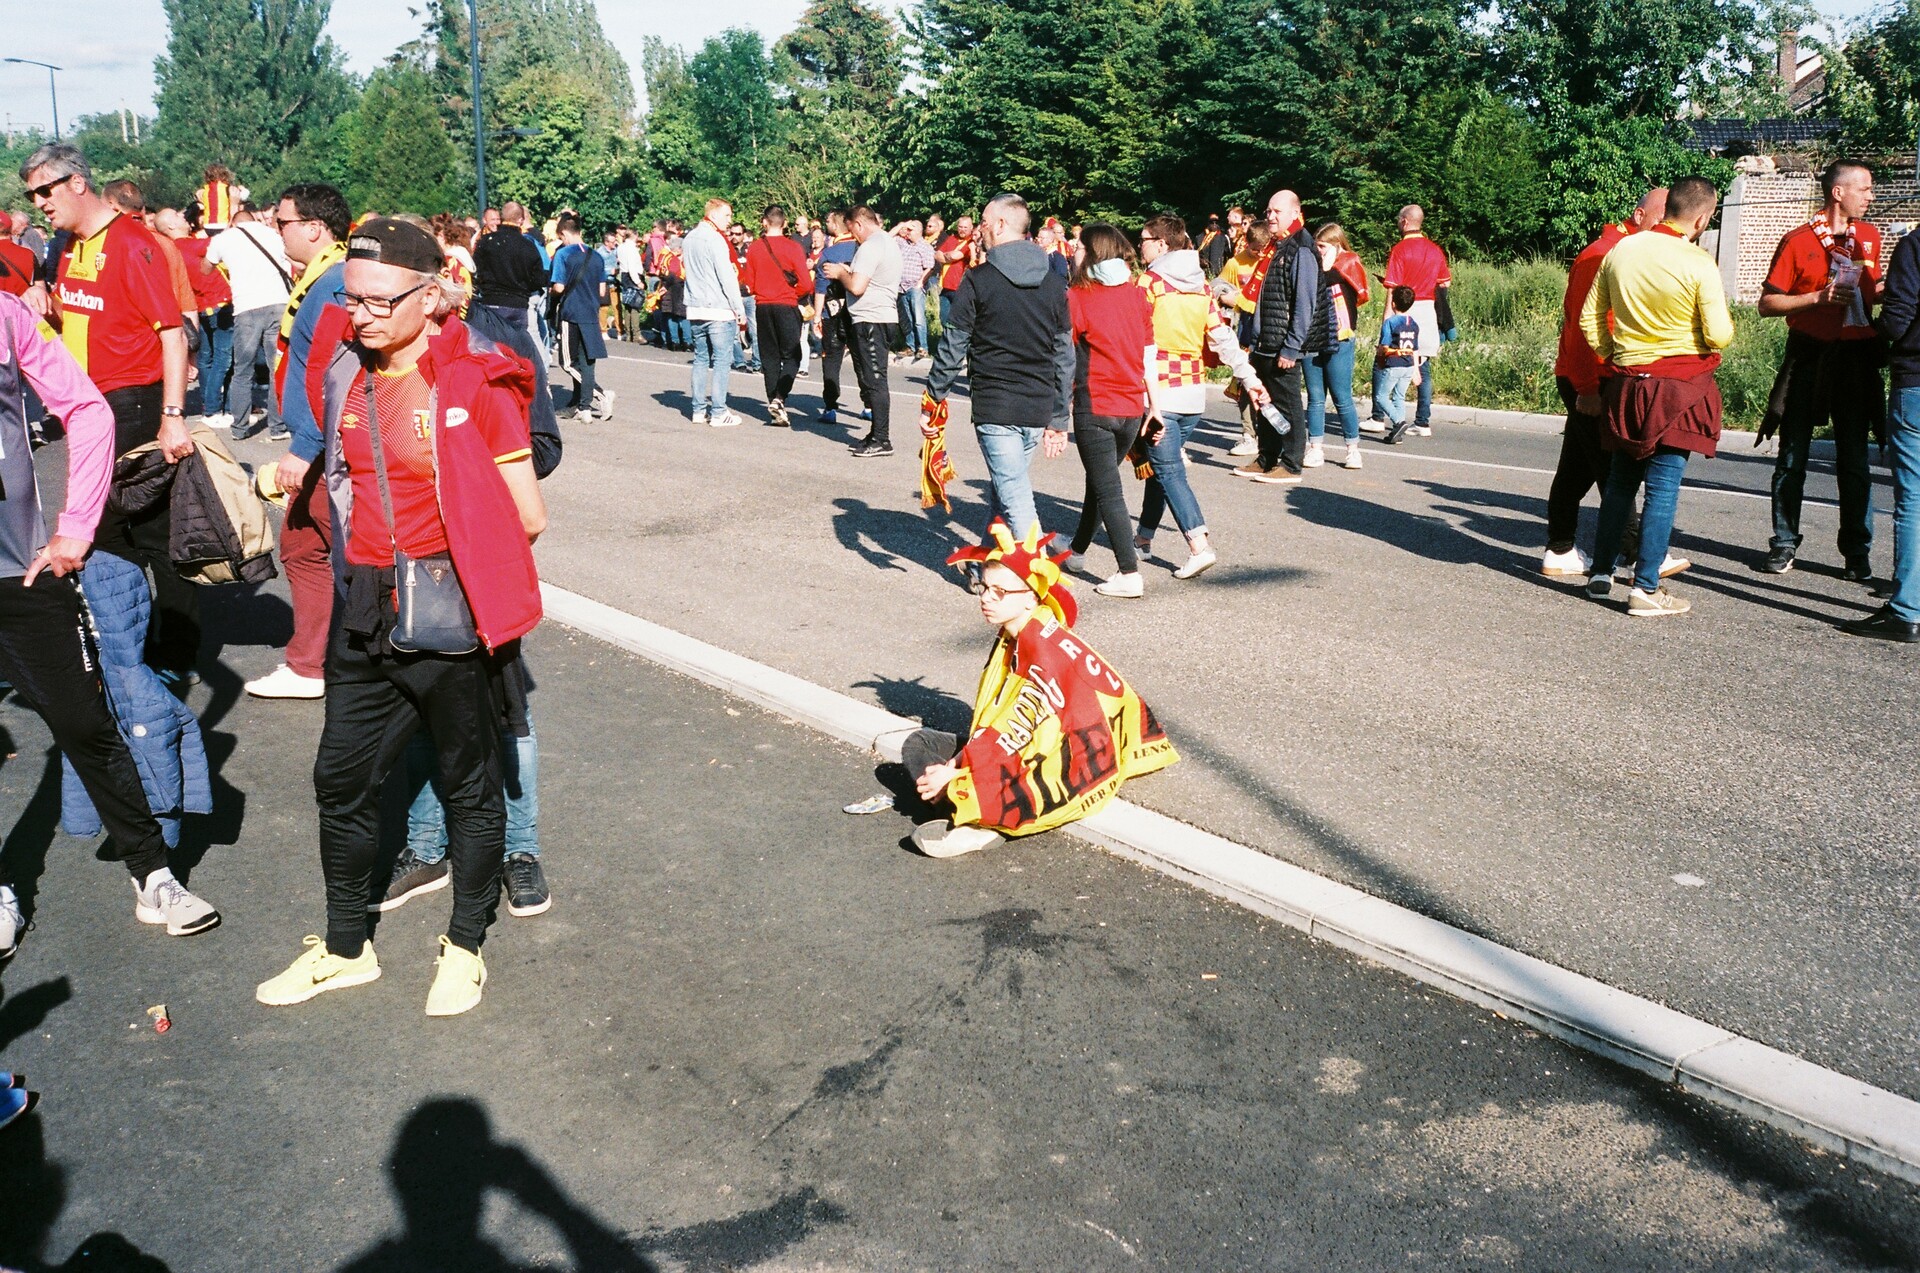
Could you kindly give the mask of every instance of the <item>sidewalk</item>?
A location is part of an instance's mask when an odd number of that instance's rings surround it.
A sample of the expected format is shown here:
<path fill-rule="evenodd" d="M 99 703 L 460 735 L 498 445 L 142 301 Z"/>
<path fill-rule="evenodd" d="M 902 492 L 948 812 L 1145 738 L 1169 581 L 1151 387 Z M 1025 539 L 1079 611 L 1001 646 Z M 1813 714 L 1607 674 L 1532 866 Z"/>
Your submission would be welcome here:
<path fill-rule="evenodd" d="M 205 938 L 172 940 L 134 923 L 118 871 L 46 829 L 38 793 L 44 735 L 18 706 L 0 701 L 0 719 L 22 761 L 0 768 L 0 792 L 47 852 L 37 928 L 4 978 L 0 1067 L 28 1070 L 47 1103 L 0 1141 L 0 1264 L 57 1265 L 93 1233 L 181 1272 L 563 1268 L 608 1271 L 1324 1268 L 1849 1269 L 1920 1264 L 1920 1191 L 1878 1179 L 1271 923 L 1059 835 L 948 863 L 906 851 L 899 815 L 848 818 L 838 805 L 876 789 L 870 758 L 550 624 L 530 644 L 542 749 L 542 835 L 557 902 L 547 916 L 500 920 L 489 939 L 487 998 L 469 1017 L 434 1022 L 421 1014 L 447 895 L 419 898 L 380 923 L 381 981 L 285 1010 L 260 1008 L 250 991 L 319 922 L 321 899 L 306 778 L 320 707 L 236 698 L 238 681 L 271 665 L 271 591 L 236 614 L 215 607 L 221 662 L 195 696 L 245 810 L 192 872 L 228 920 Z M 164 1000 L 175 1027 L 156 1036 L 144 1009 Z"/>

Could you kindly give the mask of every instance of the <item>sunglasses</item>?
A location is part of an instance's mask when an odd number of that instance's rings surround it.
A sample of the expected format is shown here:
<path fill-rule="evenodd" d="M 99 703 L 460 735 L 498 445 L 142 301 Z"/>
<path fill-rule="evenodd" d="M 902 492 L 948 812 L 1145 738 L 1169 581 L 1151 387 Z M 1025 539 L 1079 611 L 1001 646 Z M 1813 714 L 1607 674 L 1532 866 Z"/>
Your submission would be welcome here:
<path fill-rule="evenodd" d="M 70 173 L 36 187 L 32 187 L 27 190 L 29 197 L 35 201 L 39 201 L 49 198 L 54 189 L 69 182 L 75 174 Z"/>
<path fill-rule="evenodd" d="M 422 283 L 399 294 L 383 297 L 362 295 L 339 289 L 334 292 L 334 300 L 347 309 L 363 308 L 374 318 L 385 318 L 391 316 L 399 302 L 423 289 L 428 284 Z"/>

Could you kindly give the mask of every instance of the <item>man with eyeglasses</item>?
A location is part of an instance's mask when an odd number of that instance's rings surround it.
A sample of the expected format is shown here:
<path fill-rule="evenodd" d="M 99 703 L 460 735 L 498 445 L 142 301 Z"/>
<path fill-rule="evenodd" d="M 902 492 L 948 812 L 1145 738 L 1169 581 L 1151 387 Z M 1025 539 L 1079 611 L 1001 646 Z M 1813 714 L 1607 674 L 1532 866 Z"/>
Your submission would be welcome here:
<path fill-rule="evenodd" d="M 27 304 L 59 327 L 62 341 L 104 396 L 115 417 L 115 456 L 154 441 L 167 462 L 175 463 L 195 449 L 184 416 L 189 346 L 166 263 L 150 232 L 138 220 L 121 214 L 100 195 L 84 155 L 75 146 L 54 142 L 38 148 L 20 168 L 20 176 L 41 213 L 70 238 L 59 259 L 54 288 L 39 283 L 26 294 Z M 138 515 L 104 514 L 94 541 L 98 547 L 146 567 L 154 580 L 154 610 L 148 638 L 148 661 L 163 679 L 176 686 L 192 680 L 201 641 L 197 592 L 176 571 L 170 558 L 171 498 L 166 494 Z"/>
<path fill-rule="evenodd" d="M 309 371 L 322 315 L 342 284 L 351 211 L 342 193 L 323 182 L 290 186 L 275 209 L 274 222 L 289 260 L 302 269 L 281 321 L 280 356 L 275 375 L 275 399 L 290 447 L 275 469 L 275 485 L 287 498 L 279 549 L 292 600 L 294 629 L 285 651 L 285 661 L 271 673 L 247 682 L 244 689 L 255 697 L 308 700 L 323 697 L 325 641 L 333 606 L 334 580 L 331 559 L 331 525 L 318 460 L 324 445 L 308 390 Z"/>
<path fill-rule="evenodd" d="M 378 979 L 381 970 L 367 935 L 384 782 L 423 720 L 432 739 L 446 795 L 454 905 L 425 1009 L 429 1016 L 455 1016 L 479 1004 L 487 976 L 479 951 L 497 900 L 506 835 L 500 712 L 518 642 L 540 619 L 538 580 L 529 544 L 546 525 L 532 460 L 526 413 L 538 383 L 526 360 L 471 332 L 455 312 L 467 301 L 465 289 L 441 277 L 445 253 L 429 232 L 399 218 L 373 218 L 352 232 L 340 303 L 353 329 L 324 372 L 326 467 L 342 562 L 338 617 L 328 633 L 326 721 L 314 767 L 328 927 L 283 972 L 257 987 L 259 1002 L 280 1007 Z M 472 624 L 468 652 L 404 650 L 395 606 L 400 557 L 449 565 Z"/>

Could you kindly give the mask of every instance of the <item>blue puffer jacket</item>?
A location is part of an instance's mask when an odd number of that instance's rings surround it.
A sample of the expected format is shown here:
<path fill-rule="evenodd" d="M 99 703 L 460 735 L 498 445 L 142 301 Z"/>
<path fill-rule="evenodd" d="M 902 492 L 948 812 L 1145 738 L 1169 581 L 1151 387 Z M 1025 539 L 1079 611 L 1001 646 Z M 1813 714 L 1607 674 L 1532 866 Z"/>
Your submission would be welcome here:
<path fill-rule="evenodd" d="M 212 812 L 210 774 L 198 720 L 143 661 L 151 608 L 149 585 L 141 567 L 105 552 L 94 551 L 81 574 L 81 590 L 91 614 L 107 701 L 135 762 L 149 804 L 161 826 L 168 847 L 177 846 L 183 814 Z M 67 834 L 83 837 L 99 834 L 103 825 L 70 763 L 63 757 L 61 826 Z"/>

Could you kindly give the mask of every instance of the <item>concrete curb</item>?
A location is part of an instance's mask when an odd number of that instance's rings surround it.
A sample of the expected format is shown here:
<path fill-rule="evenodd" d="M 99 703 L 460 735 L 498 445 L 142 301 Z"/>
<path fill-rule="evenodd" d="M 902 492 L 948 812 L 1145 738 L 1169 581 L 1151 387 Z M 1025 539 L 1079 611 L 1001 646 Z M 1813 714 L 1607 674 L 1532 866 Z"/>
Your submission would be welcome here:
<path fill-rule="evenodd" d="M 1833 1153 L 1913 1183 L 1920 1183 L 1920 1104 L 1459 929 L 1124 800 L 1116 800 L 1098 815 L 1067 828 L 1068 833 L 1478 1005 L 1520 1020 L 1554 1037 L 1796 1134 Z M 550 584 L 541 584 L 547 617 L 891 761 L 917 723 Z"/>

